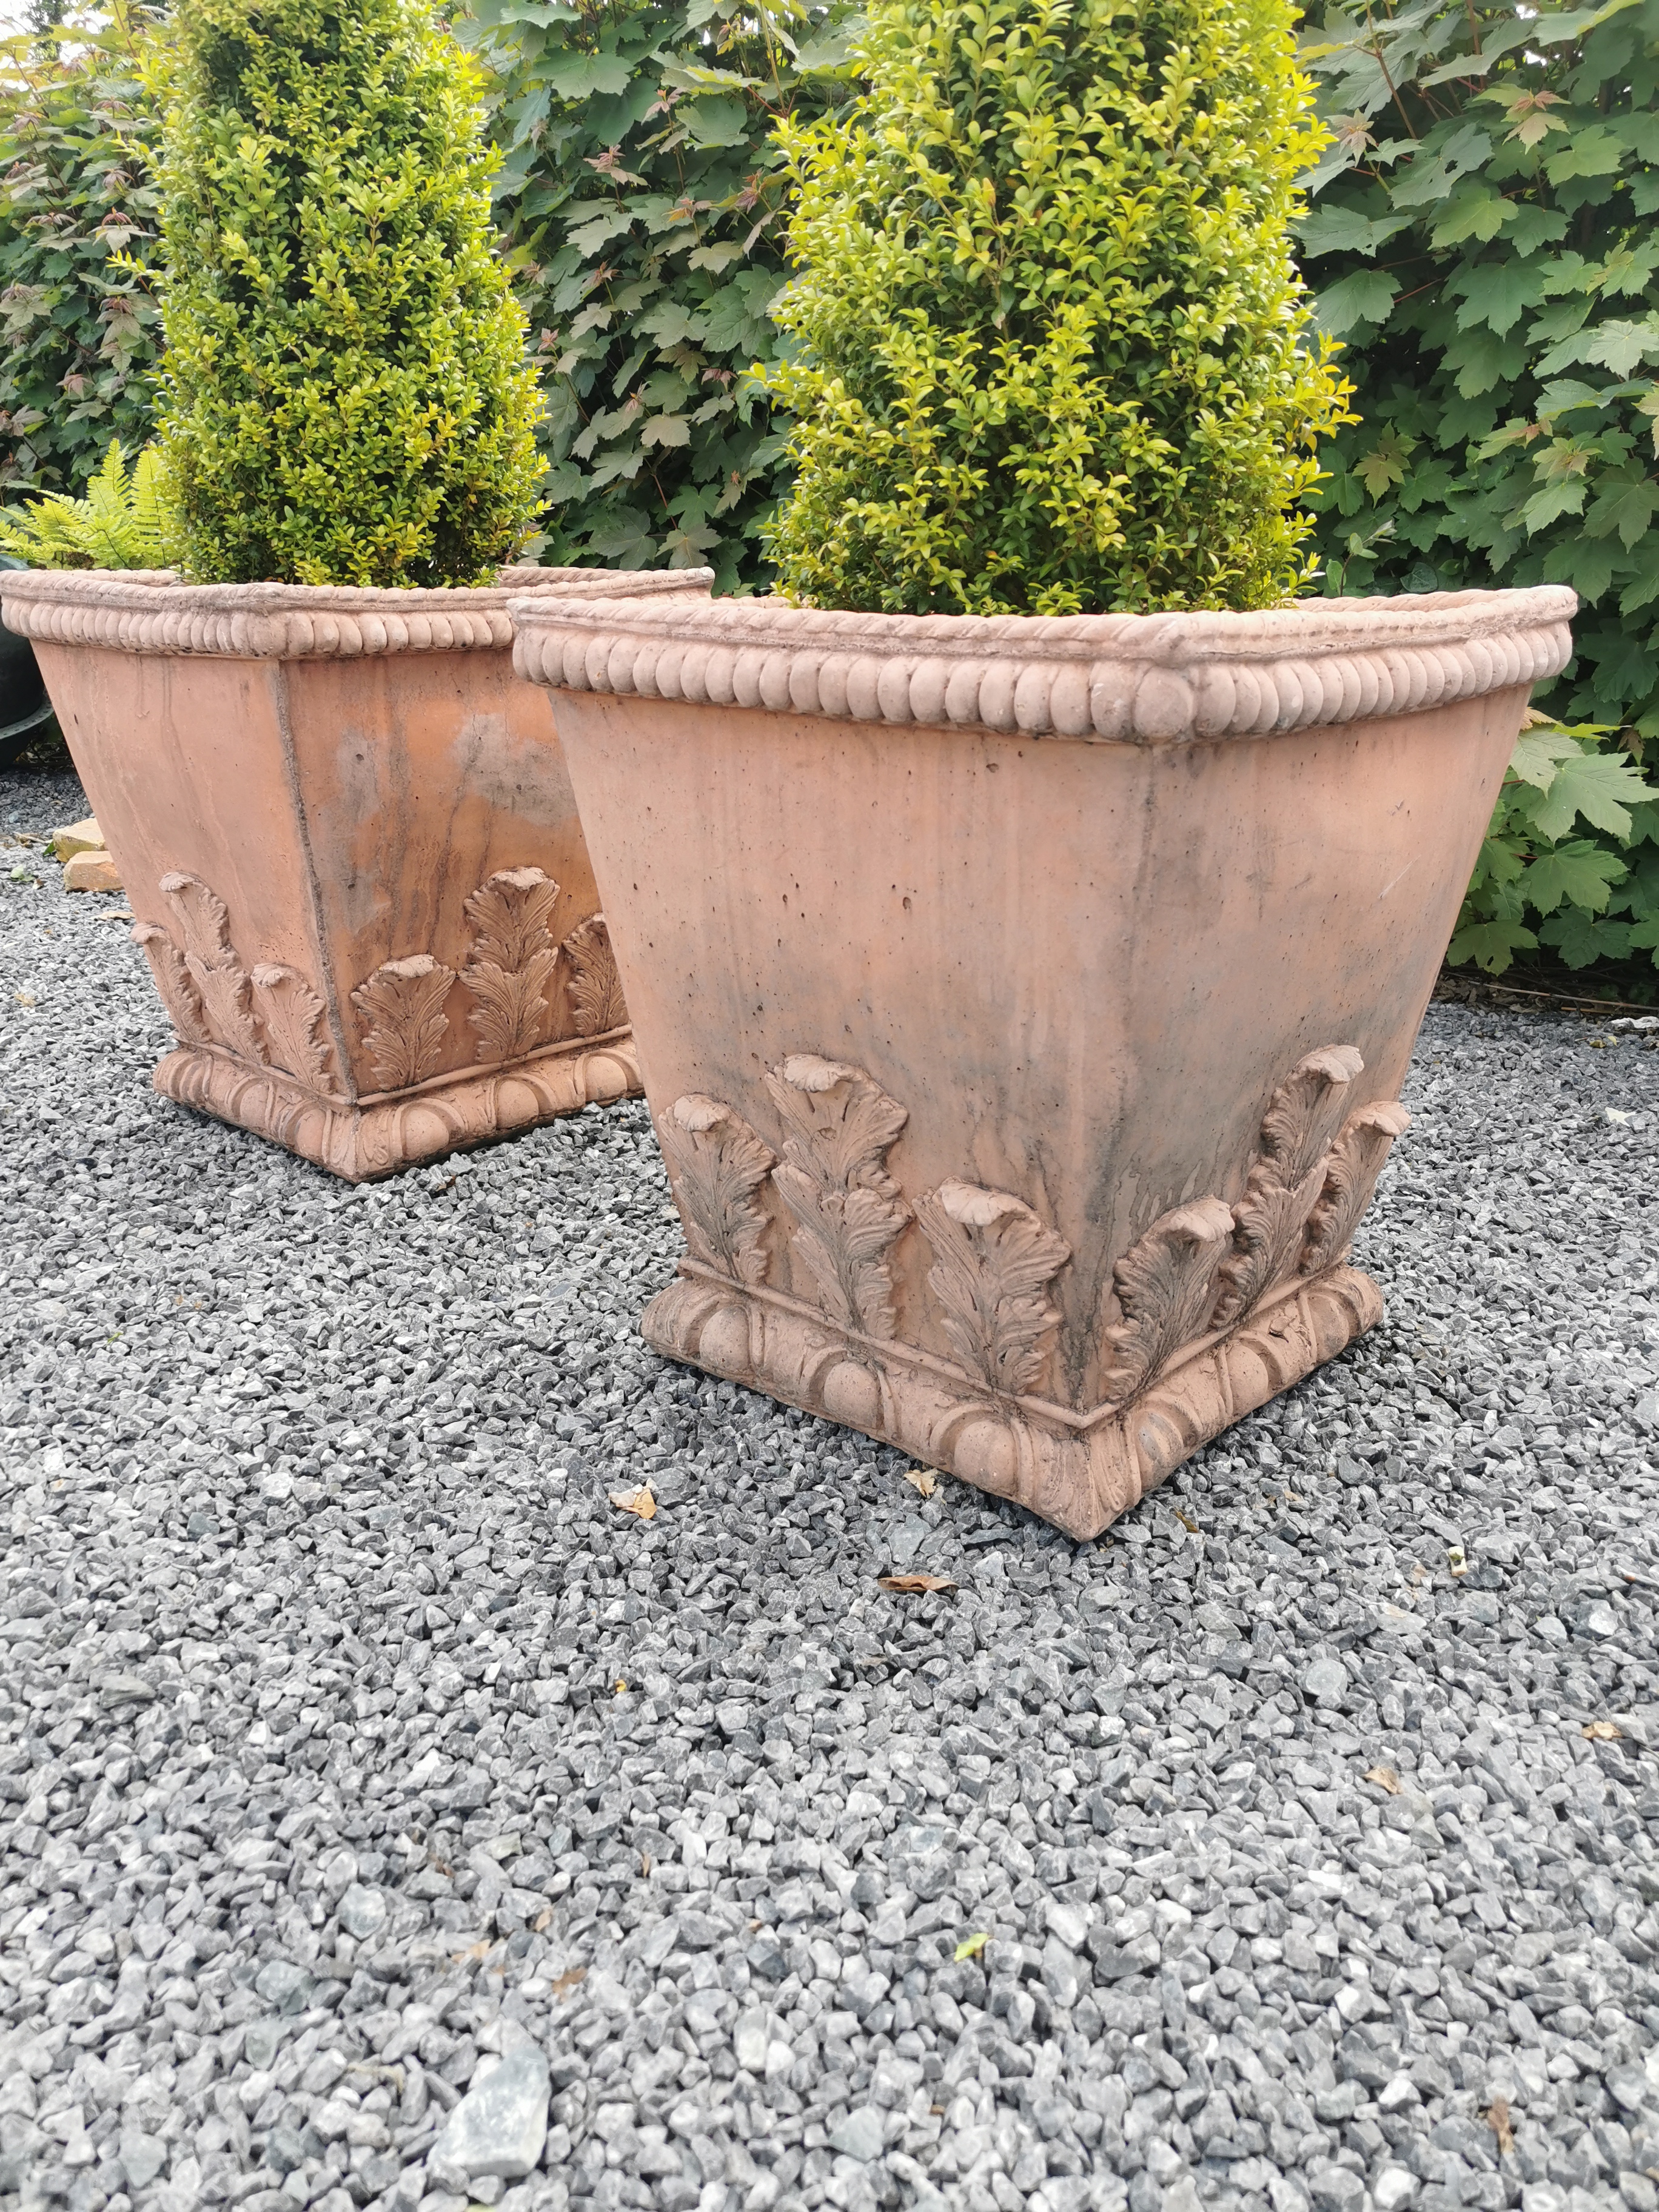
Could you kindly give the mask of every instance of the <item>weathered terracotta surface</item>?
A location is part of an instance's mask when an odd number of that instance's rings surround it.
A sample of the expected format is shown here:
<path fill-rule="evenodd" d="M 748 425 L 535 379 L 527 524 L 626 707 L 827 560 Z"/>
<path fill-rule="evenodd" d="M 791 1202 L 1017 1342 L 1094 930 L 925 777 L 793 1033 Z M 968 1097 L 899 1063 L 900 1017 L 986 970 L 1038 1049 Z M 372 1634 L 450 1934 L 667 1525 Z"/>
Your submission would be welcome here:
<path fill-rule="evenodd" d="M 514 605 L 520 672 L 550 685 L 690 1253 L 644 1323 L 658 1348 L 855 1426 L 1024 1504 L 1080 1537 L 1097 1531 L 1210 1436 L 1338 1351 L 1381 1315 L 1376 1288 L 1345 1262 L 1354 1227 L 1404 1115 L 1396 1095 L 1531 684 L 1565 664 L 1573 594 L 1549 589 L 1304 606 L 1267 615 L 976 621 L 815 614 L 765 603 Z"/>
<path fill-rule="evenodd" d="M 544 696 L 514 673 L 507 601 L 515 592 L 572 598 L 615 588 L 603 572 L 509 570 L 488 591 L 385 592 L 263 585 L 185 587 L 167 576 L 23 571 L 3 577 L 3 618 L 33 641 L 70 749 L 137 919 L 135 926 L 180 1042 L 155 1073 L 159 1091 L 289 1146 L 348 1180 L 362 1180 L 637 1089 L 637 1064 L 577 810 Z M 708 571 L 635 580 L 666 597 L 707 599 Z"/>

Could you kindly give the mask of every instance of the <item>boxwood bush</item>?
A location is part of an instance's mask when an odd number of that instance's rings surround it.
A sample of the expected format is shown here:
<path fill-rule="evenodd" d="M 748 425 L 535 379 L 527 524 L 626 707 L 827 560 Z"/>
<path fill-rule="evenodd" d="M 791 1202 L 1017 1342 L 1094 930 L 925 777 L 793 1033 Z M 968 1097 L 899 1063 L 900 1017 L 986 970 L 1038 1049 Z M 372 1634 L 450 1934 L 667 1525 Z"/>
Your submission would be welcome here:
<path fill-rule="evenodd" d="M 155 79 L 167 107 L 156 174 L 162 203 L 161 283 L 167 343 L 159 433 L 179 554 L 195 579 L 398 586 L 480 583 L 521 544 L 536 511 L 535 376 L 525 356 L 525 324 L 495 248 L 477 71 L 419 0 L 179 0 Z"/>
<path fill-rule="evenodd" d="M 797 273 L 775 313 L 798 352 L 763 372 L 766 389 L 799 418 L 790 441 L 798 481 L 769 538 L 784 591 L 797 599 L 848 608 L 993 612 L 1267 606 L 1297 591 L 1310 574 L 1299 501 L 1317 478 L 1316 443 L 1341 418 L 1343 388 L 1291 261 L 1290 225 L 1302 206 L 1295 184 L 1324 143 L 1294 51 L 1286 0 L 876 0 L 855 57 L 866 86 L 847 118 L 783 122 L 778 134 L 799 197 L 789 237 Z"/>

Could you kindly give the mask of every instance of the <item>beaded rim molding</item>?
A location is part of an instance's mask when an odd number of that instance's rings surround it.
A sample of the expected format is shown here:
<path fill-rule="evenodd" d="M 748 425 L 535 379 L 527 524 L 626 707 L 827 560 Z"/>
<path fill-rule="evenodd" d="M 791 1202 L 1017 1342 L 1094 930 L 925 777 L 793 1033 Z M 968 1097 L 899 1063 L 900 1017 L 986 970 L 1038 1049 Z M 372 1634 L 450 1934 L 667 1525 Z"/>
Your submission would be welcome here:
<path fill-rule="evenodd" d="M 1553 677 L 1569 662 L 1577 595 L 1567 586 L 1314 601 L 1262 612 L 1048 617 L 877 615 L 810 611 L 760 599 L 659 603 L 641 595 L 570 603 L 550 592 L 511 601 L 518 673 L 550 688 L 853 719 L 1156 745 L 1325 726 L 1429 709 Z"/>
<path fill-rule="evenodd" d="M 0 603 L 6 627 L 38 642 L 106 647 L 142 654 L 285 659 L 356 657 L 398 652 L 500 649 L 514 640 L 508 605 L 547 597 L 597 600 L 616 589 L 616 574 L 605 569 L 502 568 L 495 586 L 404 590 L 275 584 L 188 585 L 170 571 L 0 571 Z M 630 590 L 639 597 L 707 598 L 714 572 L 702 568 L 630 578 Z"/>

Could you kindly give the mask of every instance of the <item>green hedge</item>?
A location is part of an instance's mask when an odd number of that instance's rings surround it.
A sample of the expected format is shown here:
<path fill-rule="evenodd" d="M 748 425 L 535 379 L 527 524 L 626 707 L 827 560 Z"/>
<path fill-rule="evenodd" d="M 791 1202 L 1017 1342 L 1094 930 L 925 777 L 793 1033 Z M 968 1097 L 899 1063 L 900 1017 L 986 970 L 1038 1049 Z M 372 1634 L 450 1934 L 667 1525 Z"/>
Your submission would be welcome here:
<path fill-rule="evenodd" d="M 149 435 L 160 320 L 143 268 L 153 246 L 156 204 L 145 152 L 155 131 L 151 109 L 137 77 L 136 44 L 151 15 L 133 0 L 76 11 L 63 25 L 0 40 L 0 497 L 27 489 L 79 492 L 101 463 L 112 435 L 135 450 Z M 128 265 L 112 265 L 113 252 L 124 252 Z"/>
<path fill-rule="evenodd" d="M 1615 781 L 1659 734 L 1659 0 L 1622 0 L 1565 15 L 1447 0 L 1371 0 L 1364 9 L 1334 9 L 1304 31 L 1303 58 L 1324 80 L 1322 106 L 1336 132 L 1300 235 L 1323 327 L 1344 340 L 1356 416 L 1326 455 L 1331 477 L 1315 495 L 1328 592 L 1413 591 L 1565 581 L 1581 594 L 1574 664 L 1543 703 L 1581 733 L 1566 751 L 1598 757 Z M 1498 814 L 1456 945 L 1494 969 L 1538 946 L 1574 966 L 1659 952 L 1659 820 L 1639 799 L 1626 832 L 1619 796 L 1568 824 L 1567 851 L 1540 823 L 1560 819 L 1546 788 L 1517 772 Z M 1644 788 L 1629 775 L 1624 801 Z"/>
<path fill-rule="evenodd" d="M 550 402 L 542 434 L 548 465 L 544 559 L 635 568 L 712 564 L 720 591 L 753 588 L 767 580 L 759 532 L 787 483 L 782 439 L 770 404 L 744 372 L 776 358 L 781 341 L 769 313 L 783 283 L 784 178 L 771 130 L 781 118 L 817 114 L 844 96 L 849 5 L 754 4 L 754 0 L 590 0 L 587 5 L 525 6 L 522 0 L 475 0 L 459 31 L 492 71 L 496 137 L 505 153 L 496 201 Z"/>

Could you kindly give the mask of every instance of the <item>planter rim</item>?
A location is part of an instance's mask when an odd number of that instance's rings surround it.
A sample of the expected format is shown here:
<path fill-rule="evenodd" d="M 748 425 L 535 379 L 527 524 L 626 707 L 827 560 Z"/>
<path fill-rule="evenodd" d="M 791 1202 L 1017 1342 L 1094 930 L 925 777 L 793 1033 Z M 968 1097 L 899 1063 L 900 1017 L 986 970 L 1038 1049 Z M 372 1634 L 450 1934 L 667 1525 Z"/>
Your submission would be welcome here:
<path fill-rule="evenodd" d="M 995 732 L 1154 745 L 1322 727 L 1428 709 L 1556 676 L 1570 660 L 1576 593 L 1564 586 L 1304 602 L 1267 611 L 1053 617 L 917 616 L 808 610 L 768 599 L 654 600 L 639 594 L 570 601 L 550 592 L 510 600 L 519 674 L 549 687 L 892 723 L 981 727 Z"/>
<path fill-rule="evenodd" d="M 279 659 L 347 658 L 410 651 L 464 650 L 507 647 L 513 638 L 507 605 L 520 596 L 597 599 L 616 594 L 616 571 L 514 565 L 500 569 L 494 586 L 400 589 L 270 583 L 195 585 L 180 581 L 173 571 L 27 570 L 0 572 L 0 613 L 8 629 L 33 640 L 156 655 L 184 654 Z M 706 598 L 714 580 L 711 568 L 646 572 L 629 578 L 629 593 L 648 605 L 654 598 Z"/>

